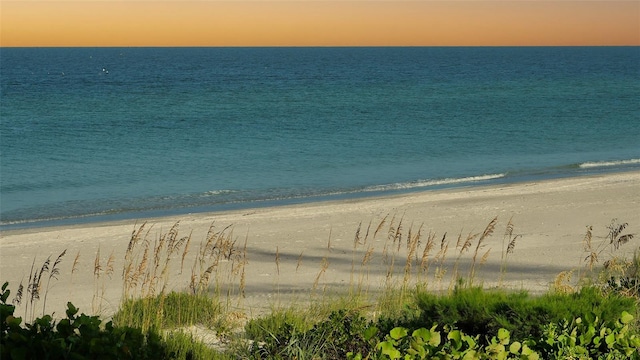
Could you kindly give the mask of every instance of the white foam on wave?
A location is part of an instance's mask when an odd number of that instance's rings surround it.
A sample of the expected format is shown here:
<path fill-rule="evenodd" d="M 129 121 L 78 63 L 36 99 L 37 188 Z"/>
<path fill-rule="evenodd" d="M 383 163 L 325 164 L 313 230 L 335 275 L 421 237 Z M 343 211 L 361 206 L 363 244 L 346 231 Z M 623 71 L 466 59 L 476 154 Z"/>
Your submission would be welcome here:
<path fill-rule="evenodd" d="M 616 166 L 627 165 L 640 164 L 640 159 L 629 159 L 627 160 L 608 161 L 596 162 L 587 162 L 580 164 L 579 165 L 580 168 L 588 168 L 605 167 Z"/>
<path fill-rule="evenodd" d="M 502 178 L 506 176 L 506 173 L 501 173 L 497 174 L 490 174 L 477 176 L 458 178 L 451 178 L 426 180 L 404 183 L 399 183 L 367 187 L 364 191 L 375 191 L 396 190 L 400 190 L 424 187 L 456 184 L 469 183 L 492 180 Z"/>
<path fill-rule="evenodd" d="M 200 196 L 203 197 L 207 197 L 221 195 L 233 193 L 236 192 L 233 190 L 213 190 L 202 193 Z"/>

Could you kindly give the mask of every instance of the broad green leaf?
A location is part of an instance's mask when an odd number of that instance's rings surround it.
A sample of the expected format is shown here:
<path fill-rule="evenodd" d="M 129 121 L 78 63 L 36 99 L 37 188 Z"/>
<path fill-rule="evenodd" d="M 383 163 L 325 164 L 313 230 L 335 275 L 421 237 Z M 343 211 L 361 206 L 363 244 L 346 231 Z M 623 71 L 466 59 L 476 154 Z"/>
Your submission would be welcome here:
<path fill-rule="evenodd" d="M 435 327 L 430 330 L 430 337 L 428 342 L 430 346 L 436 347 L 440 346 L 441 342 L 441 333 L 434 330 Z"/>
<path fill-rule="evenodd" d="M 8 282 L 5 282 L 2 287 L 2 293 L 0 293 L 0 302 L 4 304 L 6 304 L 6 302 L 10 294 L 10 290 L 6 290 L 7 286 L 8 286 Z"/>
<path fill-rule="evenodd" d="M 347 359 L 350 360 L 362 360 L 362 355 L 359 353 L 358 352 L 355 356 L 353 353 L 354 352 L 348 352 L 347 355 Z"/>
<path fill-rule="evenodd" d="M 372 327 L 368 327 L 363 333 L 363 337 L 365 340 L 369 340 L 373 338 L 378 332 L 378 328 L 374 326 L 370 326 Z"/>
<path fill-rule="evenodd" d="M 510 345 L 509 350 L 512 354 L 519 354 L 519 352 L 521 348 L 521 343 L 516 341 Z"/>
<path fill-rule="evenodd" d="M 458 330 L 454 330 L 450 332 L 449 332 L 447 336 L 448 339 L 451 340 L 453 349 L 455 350 L 459 350 L 462 346 L 462 336 L 460 331 Z"/>
<path fill-rule="evenodd" d="M 411 343 L 411 347 L 407 352 L 415 357 L 421 358 L 421 359 L 426 357 L 427 353 L 427 351 L 424 346 L 424 343 L 417 343 L 414 339 Z"/>
<path fill-rule="evenodd" d="M 507 329 L 501 328 L 498 331 L 498 337 L 499 343 L 505 345 L 509 343 L 510 339 L 510 333 Z"/>
<path fill-rule="evenodd" d="M 477 344 L 476 338 L 473 337 L 469 335 L 464 335 L 463 338 L 464 341 L 468 343 L 469 348 L 476 348 Z"/>
<path fill-rule="evenodd" d="M 573 351 L 577 354 L 588 354 L 589 352 L 585 347 L 581 346 L 575 346 L 573 349 Z"/>
<path fill-rule="evenodd" d="M 627 324 L 631 322 L 634 318 L 633 315 L 632 315 L 626 311 L 623 311 L 621 316 L 620 320 L 622 324 Z"/>
<path fill-rule="evenodd" d="M 605 341 L 608 347 L 611 348 L 612 348 L 615 343 L 615 335 L 614 333 L 610 333 L 605 337 Z"/>
<path fill-rule="evenodd" d="M 412 333 L 412 337 L 418 342 L 423 344 L 428 341 L 431 337 L 431 332 L 425 328 L 421 328 L 416 330 Z"/>
<path fill-rule="evenodd" d="M 69 303 L 68 301 L 67 306 L 66 314 L 69 319 L 74 319 L 74 316 L 78 313 L 78 309 L 70 302 Z"/>
<path fill-rule="evenodd" d="M 447 338 L 455 341 L 460 342 L 462 337 L 460 330 L 453 330 L 448 333 Z"/>
<path fill-rule="evenodd" d="M 487 351 L 493 354 L 502 354 L 506 352 L 504 345 L 498 343 L 494 343 L 487 346 Z"/>
<path fill-rule="evenodd" d="M 390 335 L 392 339 L 398 340 L 406 336 L 407 336 L 408 332 L 406 328 L 400 327 L 396 327 L 390 331 Z"/>
<path fill-rule="evenodd" d="M 466 352 L 463 358 L 463 360 L 475 360 L 480 358 L 475 350 L 470 350 Z"/>
<path fill-rule="evenodd" d="M 522 348 L 521 354 L 526 356 L 530 359 L 532 359 L 532 355 L 536 360 L 538 358 L 538 354 L 533 350 L 529 348 L 527 344 L 524 344 Z"/>
<path fill-rule="evenodd" d="M 385 341 L 378 344 L 378 346 L 380 349 L 382 354 L 385 355 L 389 356 L 390 359 L 397 359 L 401 357 L 401 355 L 399 351 L 389 342 Z"/>

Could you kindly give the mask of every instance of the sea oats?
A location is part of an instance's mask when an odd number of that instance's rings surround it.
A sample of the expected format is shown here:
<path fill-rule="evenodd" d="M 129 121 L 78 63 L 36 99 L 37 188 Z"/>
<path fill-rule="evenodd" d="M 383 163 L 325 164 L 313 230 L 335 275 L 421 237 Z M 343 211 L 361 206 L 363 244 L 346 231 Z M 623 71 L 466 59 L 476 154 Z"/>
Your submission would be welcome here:
<path fill-rule="evenodd" d="M 296 272 L 298 272 L 298 270 L 301 265 L 304 251 L 301 251 L 301 252 L 298 257 L 296 267 Z"/>
<path fill-rule="evenodd" d="M 114 260 L 115 260 L 114 256 L 114 252 L 113 249 L 109 257 L 108 258 L 105 271 L 105 275 L 107 275 L 110 279 L 114 269 Z"/>
<path fill-rule="evenodd" d="M 187 238 L 184 246 L 181 258 L 180 273 L 181 275 L 183 271 L 185 258 L 189 250 L 189 248 L 191 240 L 191 233 Z"/>
<path fill-rule="evenodd" d="M 21 304 L 23 295 L 24 288 L 23 286 L 23 282 L 21 281 L 19 285 L 17 290 L 16 295 L 12 301 L 12 305 L 13 304 L 17 306 Z"/>
<path fill-rule="evenodd" d="M 377 227 L 374 233 L 373 237 L 375 238 L 378 233 L 382 228 L 386 222 L 387 219 L 389 215 L 388 213 L 380 222 Z"/>
<path fill-rule="evenodd" d="M 75 257 L 72 265 L 71 274 L 74 274 L 78 269 L 80 255 L 80 251 L 79 249 Z"/>
<path fill-rule="evenodd" d="M 516 242 L 517 239 L 523 236 L 519 234 L 515 236 L 514 236 L 507 246 L 507 254 L 512 254 L 515 248 Z"/>
<path fill-rule="evenodd" d="M 98 247 L 97 253 L 95 258 L 94 261 L 94 268 L 93 272 L 95 277 L 99 279 L 101 274 L 102 268 L 101 264 L 100 263 L 100 247 Z"/>
<path fill-rule="evenodd" d="M 362 223 L 363 222 L 360 222 L 356 231 L 354 238 L 354 243 L 353 247 L 355 250 L 360 243 L 361 245 L 360 234 Z"/>
<path fill-rule="evenodd" d="M 317 287 L 319 283 L 319 281 L 322 276 L 326 271 L 329 265 L 328 259 L 325 256 L 322 260 L 321 265 L 321 269 L 315 279 L 312 288 L 312 290 L 315 290 Z"/>
<path fill-rule="evenodd" d="M 47 281 L 46 291 L 45 292 L 43 304 L 43 314 L 45 314 L 45 310 L 47 301 L 46 301 L 49 290 L 50 282 L 52 278 L 58 280 L 57 276 L 59 275 L 59 265 L 65 255 L 67 251 L 65 248 L 59 255 L 54 262 L 50 272 L 49 277 Z"/>
<path fill-rule="evenodd" d="M 371 260 L 373 255 L 374 249 L 372 246 L 370 246 L 365 253 L 361 264 L 362 266 L 366 266 Z"/>

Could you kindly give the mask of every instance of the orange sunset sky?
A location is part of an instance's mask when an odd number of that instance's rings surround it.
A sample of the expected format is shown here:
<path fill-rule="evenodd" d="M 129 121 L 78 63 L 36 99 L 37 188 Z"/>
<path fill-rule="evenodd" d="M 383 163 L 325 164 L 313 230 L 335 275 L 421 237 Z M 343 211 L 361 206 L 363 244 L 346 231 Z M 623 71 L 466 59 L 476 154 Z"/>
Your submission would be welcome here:
<path fill-rule="evenodd" d="M 459 46 L 564 45 L 640 45 L 640 1 L 513 0 L 509 1 L 460 0 L 420 1 L 335 0 L 329 1 L 305 0 L 280 1 L 268 0 L 133 1 L 127 0 L 87 0 L 63 1 L 1 0 L 0 46 L 10 47 L 15 46 Z"/>

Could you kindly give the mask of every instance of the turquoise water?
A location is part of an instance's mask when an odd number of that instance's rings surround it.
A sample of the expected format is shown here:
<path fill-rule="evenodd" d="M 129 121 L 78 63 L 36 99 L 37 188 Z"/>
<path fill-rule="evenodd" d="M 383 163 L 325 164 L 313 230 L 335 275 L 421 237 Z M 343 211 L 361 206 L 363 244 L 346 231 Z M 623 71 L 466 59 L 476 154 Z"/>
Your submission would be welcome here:
<path fill-rule="evenodd" d="M 640 169 L 640 47 L 424 48 L 0 48 L 0 222 L 4 228 L 182 213 L 385 194 L 393 192 L 516 181 Z"/>

